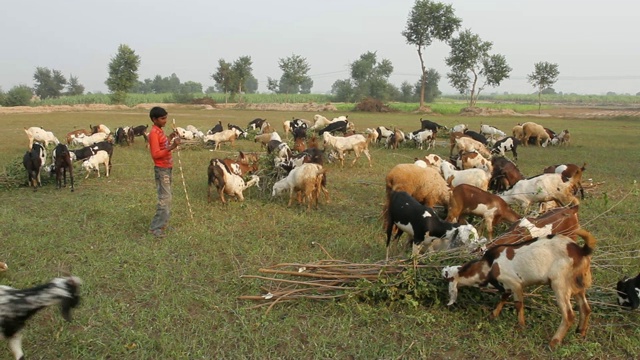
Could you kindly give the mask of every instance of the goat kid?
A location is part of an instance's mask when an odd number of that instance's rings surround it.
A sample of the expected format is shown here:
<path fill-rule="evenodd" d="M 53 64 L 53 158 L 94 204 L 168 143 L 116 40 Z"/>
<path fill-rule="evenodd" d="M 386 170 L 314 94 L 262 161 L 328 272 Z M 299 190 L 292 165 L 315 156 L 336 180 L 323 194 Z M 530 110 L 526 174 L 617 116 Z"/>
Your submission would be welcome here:
<path fill-rule="evenodd" d="M 618 304 L 621 306 L 627 306 L 633 309 L 637 309 L 640 305 L 640 274 L 634 278 L 630 278 L 626 277 L 618 282 L 616 287 L 618 298 Z"/>
<path fill-rule="evenodd" d="M 97 173 L 97 177 L 101 177 L 100 176 L 99 164 L 104 164 L 105 167 L 106 177 L 109 177 L 110 171 L 109 160 L 110 162 L 110 157 L 106 150 L 99 150 L 97 152 L 82 163 L 82 168 L 86 171 L 86 175 L 85 179 L 88 178 L 94 169 Z"/>

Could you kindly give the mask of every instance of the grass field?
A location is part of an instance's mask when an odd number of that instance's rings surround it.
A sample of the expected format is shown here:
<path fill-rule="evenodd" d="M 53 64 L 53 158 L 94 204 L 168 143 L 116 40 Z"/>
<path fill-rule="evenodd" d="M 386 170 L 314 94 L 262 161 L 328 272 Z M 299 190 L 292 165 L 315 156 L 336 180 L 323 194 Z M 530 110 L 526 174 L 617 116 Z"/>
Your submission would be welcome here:
<path fill-rule="evenodd" d="M 593 120 L 556 118 L 439 116 L 431 119 L 448 126 L 466 122 L 475 131 L 483 121 L 508 132 L 518 122 L 535 121 L 555 130 L 570 129 L 572 146 L 547 148 L 520 147 L 518 166 L 526 176 L 538 175 L 545 166 L 562 163 L 588 164 L 583 182 L 599 184 L 588 189 L 580 208 L 581 224 L 599 240 L 593 260 L 594 285 L 587 293 L 594 312 L 586 339 L 579 339 L 571 330 L 560 347 L 551 353 L 546 346 L 561 320 L 551 292 L 545 287 L 531 288 L 525 301 L 527 326 L 519 332 L 512 303 L 495 322 L 487 319 L 499 296 L 470 288 L 461 289 L 457 307 L 447 309 L 447 283 L 439 278 L 439 265 L 424 271 L 422 275 L 436 291 L 416 302 L 405 296 L 397 301 L 369 296 L 330 301 L 303 300 L 275 305 L 267 314 L 265 308 L 249 309 L 260 303 L 236 299 L 241 295 L 261 295 L 262 282 L 239 277 L 259 274 L 259 268 L 287 262 L 309 263 L 328 257 L 314 242 L 321 244 L 333 258 L 356 263 L 373 263 L 385 258 L 385 242 L 380 215 L 384 196 L 384 177 L 391 167 L 429 153 L 409 146 L 394 151 L 372 147 L 373 168 L 369 168 L 362 159 L 352 168 L 327 164 L 331 202 L 309 212 L 303 206 L 286 207 L 287 198 L 270 198 L 270 189 L 247 189 L 244 203 L 207 203 L 207 164 L 212 157 L 235 157 L 237 150 L 261 151 L 253 140 L 239 140 L 233 150 L 227 146 L 215 153 L 201 147 L 184 148 L 174 160 L 181 165 L 195 221 L 190 218 L 179 167 L 174 168 L 174 199 L 170 235 L 159 241 L 146 233 L 156 204 L 152 162 L 143 142 L 114 149 L 112 177 L 86 178 L 76 163 L 76 191 L 56 190 L 52 182 L 35 192 L 25 187 L 0 189 L 0 261 L 8 262 L 9 270 L 0 274 L 0 285 L 25 288 L 71 272 L 84 280 L 82 304 L 75 310 L 73 323 L 65 323 L 56 308 L 46 309 L 32 318 L 24 333 L 23 348 L 28 359 L 390 359 L 538 359 L 561 358 L 635 359 L 640 357 L 640 312 L 623 310 L 616 305 L 615 284 L 624 275 L 635 275 L 640 271 L 638 190 L 635 182 L 640 174 L 640 153 L 637 142 L 640 131 L 640 118 Z M 29 144 L 22 127 L 41 126 L 63 139 L 66 132 L 101 122 L 111 128 L 150 123 L 147 110 L 31 114 L 0 114 L 5 136 L 0 143 L 0 169 L 13 170 Z M 268 112 L 229 110 L 188 110 L 168 107 L 169 115 L 180 126 L 193 125 L 205 131 L 219 121 L 243 126 L 256 117 L 267 117 L 278 129 L 293 116 L 311 119 L 314 113 Z M 419 115 L 407 113 L 378 114 L 350 113 L 349 117 L 359 130 L 376 125 L 396 126 L 408 131 L 418 129 Z M 12 357 L 6 346 L 0 348 L 0 358 Z M 439 261 L 450 265 L 461 263 L 450 257 Z M 448 156 L 448 148 L 439 147 L 433 152 Z"/>

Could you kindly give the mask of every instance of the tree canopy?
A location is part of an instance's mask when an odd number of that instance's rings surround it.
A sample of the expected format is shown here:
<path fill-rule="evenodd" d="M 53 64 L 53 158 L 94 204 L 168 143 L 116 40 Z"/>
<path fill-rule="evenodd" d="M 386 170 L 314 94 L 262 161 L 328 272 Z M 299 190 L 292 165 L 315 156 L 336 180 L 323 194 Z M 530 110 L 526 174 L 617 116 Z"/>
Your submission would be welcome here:
<path fill-rule="evenodd" d="M 127 44 L 120 44 L 116 55 L 112 58 L 109 64 L 109 76 L 105 83 L 112 94 L 112 101 L 116 103 L 122 103 L 126 98 L 127 92 L 133 88 L 137 84 L 138 78 L 138 68 L 140 64 L 140 57 Z"/>
<path fill-rule="evenodd" d="M 390 60 L 384 59 L 378 63 L 376 52 L 368 52 L 361 55 L 359 59 L 350 64 L 351 79 L 345 80 L 337 80 L 332 87 L 332 91 L 336 96 L 338 101 L 358 101 L 366 97 L 370 97 L 384 101 L 395 95 L 397 89 L 390 84 L 388 79 L 393 71 L 393 66 Z M 349 95 L 349 98 L 342 98 L 339 94 L 343 96 Z"/>
<path fill-rule="evenodd" d="M 478 35 L 473 33 L 467 29 L 449 41 L 451 48 L 449 57 L 446 58 L 446 64 L 451 67 L 451 72 L 447 74 L 450 84 L 462 94 L 469 94 L 469 106 L 474 107 L 481 91 L 487 86 L 496 87 L 505 79 L 509 78 L 509 75 L 512 69 L 508 65 L 504 56 L 499 54 L 490 55 L 489 52 L 493 44 L 487 41 L 483 41 Z"/>
<path fill-rule="evenodd" d="M 416 46 L 421 65 L 421 74 L 420 107 L 424 106 L 426 81 L 428 77 L 424 59 L 424 51 L 426 51 L 426 47 L 430 46 L 434 40 L 439 40 L 445 42 L 449 41 L 454 32 L 460 27 L 461 19 L 455 16 L 452 6 L 437 2 L 433 2 L 429 0 L 416 0 L 412 9 L 408 17 L 405 29 L 402 33 L 406 40 L 407 44 Z"/>
<path fill-rule="evenodd" d="M 73 76 L 71 74 L 67 83 L 67 90 L 66 95 L 73 96 L 80 95 L 84 94 L 85 88 L 84 86 L 79 83 L 78 78 Z"/>
<path fill-rule="evenodd" d="M 56 98 L 61 96 L 67 82 L 67 80 L 61 72 L 57 70 L 50 70 L 49 68 L 41 67 L 37 67 L 33 77 L 35 83 L 34 90 L 36 95 L 42 99 L 52 98 Z"/>
<path fill-rule="evenodd" d="M 252 61 L 250 56 L 241 56 L 232 63 L 228 62 L 223 59 L 219 59 L 216 72 L 211 75 L 212 78 L 215 82 L 215 87 L 217 90 L 226 94 L 231 93 L 232 95 L 244 92 L 249 93 L 256 93 L 258 86 L 258 82 L 252 73 Z"/>
<path fill-rule="evenodd" d="M 311 88 L 313 85 L 313 80 L 307 75 L 310 69 L 307 59 L 294 53 L 292 56 L 279 59 L 278 64 L 283 73 L 279 81 L 268 77 L 268 90 L 280 93 L 287 94 L 310 93 Z"/>
<path fill-rule="evenodd" d="M 558 64 L 551 63 L 547 62 L 539 62 L 534 64 L 534 70 L 532 73 L 527 75 L 527 81 L 531 84 L 536 88 L 538 93 L 539 107 L 539 113 L 541 109 L 541 96 L 543 92 L 547 89 L 551 88 L 556 82 L 558 78 L 559 74 Z"/>

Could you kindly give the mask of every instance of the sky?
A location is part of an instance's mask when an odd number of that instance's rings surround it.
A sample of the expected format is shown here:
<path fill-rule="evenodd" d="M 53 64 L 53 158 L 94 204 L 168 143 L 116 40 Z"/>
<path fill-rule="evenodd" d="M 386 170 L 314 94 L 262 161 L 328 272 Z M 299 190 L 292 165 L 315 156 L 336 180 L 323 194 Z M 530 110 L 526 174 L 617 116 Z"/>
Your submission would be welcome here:
<path fill-rule="evenodd" d="M 164 0 L 30 0 L 3 2 L 0 17 L 0 87 L 4 92 L 21 83 L 34 87 L 33 75 L 37 67 L 59 70 L 68 78 L 72 75 L 90 92 L 107 92 L 108 64 L 121 44 L 126 44 L 140 56 L 139 80 L 176 74 L 182 82 L 193 81 L 201 83 L 204 89 L 215 84 L 210 75 L 216 71 L 219 58 L 231 63 L 242 56 L 250 56 L 253 62 L 253 74 L 258 80 L 258 92 L 267 93 L 267 76 L 278 80 L 282 74 L 277 62 L 294 54 L 305 58 L 310 66 L 309 75 L 314 82 L 312 93 L 327 93 L 335 81 L 350 78 L 349 65 L 368 51 L 376 52 L 378 61 L 389 59 L 395 68 L 388 81 L 398 86 L 404 81 L 416 84 L 422 71 L 415 46 L 407 44 L 402 34 L 414 0 L 237 0 L 233 1 L 203 0 L 168 1 Z M 512 70 L 511 76 L 498 87 L 485 89 L 483 93 L 535 93 L 535 88 L 525 80 L 538 61 L 558 64 L 560 74 L 554 88 L 558 92 L 583 94 L 640 93 L 640 27 L 637 22 L 640 4 L 637 0 L 596 1 L 592 0 L 442 0 L 446 4 L 451 4 L 457 17 L 462 19 L 461 30 L 469 29 L 483 40 L 494 43 L 490 54 L 503 54 Z M 448 83 L 445 59 L 449 53 L 448 45 L 436 41 L 424 52 L 426 66 L 437 70 L 441 76 L 440 90 L 448 94 L 457 92 Z"/>

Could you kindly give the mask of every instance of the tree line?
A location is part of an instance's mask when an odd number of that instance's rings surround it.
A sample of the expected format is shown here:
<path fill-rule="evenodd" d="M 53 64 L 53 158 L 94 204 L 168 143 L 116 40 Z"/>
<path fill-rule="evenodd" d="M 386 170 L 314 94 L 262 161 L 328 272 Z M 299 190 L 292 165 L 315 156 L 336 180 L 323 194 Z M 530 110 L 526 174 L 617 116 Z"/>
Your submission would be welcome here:
<path fill-rule="evenodd" d="M 435 69 L 427 67 L 426 59 L 427 49 L 434 41 L 440 41 L 450 46 L 450 54 L 444 61 L 450 70 L 446 75 L 450 85 L 466 98 L 470 107 L 474 107 L 480 94 L 486 87 L 496 87 L 509 77 L 512 70 L 504 55 L 491 53 L 493 42 L 482 40 L 480 36 L 467 29 L 460 31 L 462 20 L 456 16 L 452 5 L 428 0 L 416 0 L 408 16 L 405 28 L 401 32 L 407 44 L 415 47 L 420 61 L 421 76 L 414 84 L 406 81 L 398 87 L 390 83 L 389 79 L 394 69 L 390 59 L 378 59 L 376 51 L 368 51 L 349 64 L 350 78 L 335 80 L 330 90 L 336 102 L 356 102 L 366 97 L 370 97 L 383 101 L 393 100 L 410 102 L 419 101 L 421 107 L 441 95 L 438 86 L 441 76 Z M 134 50 L 122 43 L 108 65 L 109 74 L 106 82 L 113 103 L 123 103 L 128 93 L 173 93 L 177 102 L 188 102 L 196 93 L 203 93 L 202 84 L 191 81 L 182 83 L 175 73 L 165 78 L 160 75 L 139 81 L 138 70 L 141 60 Z M 11 106 L 28 104 L 34 94 L 42 99 L 84 94 L 84 88 L 72 74 L 67 80 L 60 71 L 43 67 L 37 67 L 33 77 L 35 83 L 33 89 L 23 84 L 15 87 L 5 94 L 0 88 L 0 105 Z M 219 92 L 225 94 L 225 99 L 244 93 L 255 93 L 258 89 L 258 80 L 252 75 L 253 63 L 250 56 L 244 55 L 233 61 L 219 59 L 216 69 L 210 76 L 216 85 L 205 89 L 205 93 Z M 266 86 L 268 91 L 284 94 L 310 94 L 314 83 L 309 74 L 311 68 L 306 58 L 296 54 L 277 60 L 282 74 L 279 79 L 268 77 Z M 534 71 L 527 75 L 527 80 L 537 91 L 540 106 L 542 94 L 552 88 L 559 76 L 558 64 L 546 62 L 534 63 Z"/>

